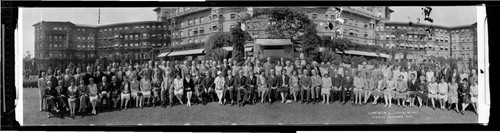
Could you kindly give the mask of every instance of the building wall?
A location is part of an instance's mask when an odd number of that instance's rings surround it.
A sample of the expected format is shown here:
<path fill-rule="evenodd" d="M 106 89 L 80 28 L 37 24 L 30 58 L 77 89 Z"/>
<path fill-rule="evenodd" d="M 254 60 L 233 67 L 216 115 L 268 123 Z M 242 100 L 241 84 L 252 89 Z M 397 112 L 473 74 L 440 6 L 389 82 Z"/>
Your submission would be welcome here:
<path fill-rule="evenodd" d="M 150 59 L 159 52 L 159 48 L 170 46 L 170 32 L 168 29 L 168 24 L 154 21 L 136 22 L 96 26 L 80 25 L 69 22 L 47 22 L 43 21 L 33 25 L 35 29 L 35 58 L 39 59 L 37 66 L 37 70 L 46 69 L 49 67 L 57 67 L 61 68 L 66 66 L 71 62 L 77 64 L 87 64 L 94 63 L 96 58 L 101 57 L 111 59 L 109 55 L 114 54 L 126 56 L 130 54 L 133 62 L 138 62 L 142 59 Z"/>
<path fill-rule="evenodd" d="M 240 16 L 239 12 L 246 12 L 246 8 L 236 7 L 181 7 L 171 8 L 161 7 L 154 10 L 157 14 L 159 18 L 166 18 L 164 19 L 158 19 L 164 22 L 170 22 L 172 27 L 174 40 L 173 45 L 183 45 L 199 41 L 204 42 L 208 40 L 209 36 L 216 32 L 229 32 L 231 27 L 236 25 L 236 21 Z M 345 24 L 338 26 L 344 28 L 344 36 L 349 39 L 357 43 L 374 45 L 375 33 L 375 27 L 385 19 L 386 7 L 343 7 L 344 11 L 343 15 L 341 16 L 347 20 Z M 292 8 L 295 10 L 306 13 L 317 25 L 318 35 L 323 36 L 328 36 L 333 35 L 333 31 L 325 30 L 326 25 L 321 25 L 322 22 L 325 23 L 327 17 L 332 17 L 332 9 L 324 7 L 303 7 L 301 8 Z M 253 37 L 262 38 L 268 37 L 265 33 L 266 26 L 269 25 L 266 18 L 258 19 L 249 20 L 249 24 L 247 30 Z M 198 35 L 188 34 L 189 30 L 194 31 L 199 30 L 203 27 L 205 35 Z M 199 24 L 189 25 L 189 20 L 194 20 L 202 18 L 203 22 Z M 264 7 L 267 8 L 274 8 L 272 7 Z"/>
<path fill-rule="evenodd" d="M 456 58 L 454 59 L 463 58 L 462 62 L 468 63 L 471 61 L 477 61 L 477 45 L 476 24 L 461 26 L 446 27 L 444 26 L 433 26 L 431 33 L 434 36 L 426 36 L 428 32 L 424 30 L 430 27 L 430 25 L 414 24 L 410 27 L 408 23 L 391 22 L 385 23 L 384 28 L 378 31 L 377 45 L 380 45 L 389 48 L 416 49 L 414 48 L 417 47 L 424 46 L 424 48 L 411 52 L 409 58 L 418 57 L 423 59 L 416 59 L 421 62 L 431 56 L 450 58 Z M 402 44 L 410 45 L 412 47 L 403 47 Z"/>

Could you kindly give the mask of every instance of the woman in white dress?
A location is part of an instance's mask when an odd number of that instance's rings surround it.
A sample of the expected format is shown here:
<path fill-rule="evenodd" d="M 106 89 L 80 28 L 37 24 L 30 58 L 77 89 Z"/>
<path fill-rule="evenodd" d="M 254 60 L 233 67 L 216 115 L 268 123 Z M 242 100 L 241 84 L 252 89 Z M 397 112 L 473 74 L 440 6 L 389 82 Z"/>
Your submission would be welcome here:
<path fill-rule="evenodd" d="M 386 81 L 387 83 L 387 85 L 385 90 L 384 91 L 384 96 L 385 106 L 383 107 L 391 107 L 392 105 L 392 100 L 395 94 L 396 86 L 396 82 L 393 78 L 393 76 L 389 76 L 388 78 L 390 78 Z"/>
<path fill-rule="evenodd" d="M 137 79 L 137 77 L 131 77 L 132 81 L 130 83 L 131 97 L 132 95 L 133 100 L 135 100 L 135 105 L 136 109 L 138 107 L 142 107 L 140 103 L 142 98 L 142 94 L 140 90 L 140 83 Z"/>
<path fill-rule="evenodd" d="M 427 86 L 429 92 L 428 93 L 428 98 L 430 98 L 431 99 L 432 109 L 435 109 L 435 100 L 436 100 L 438 95 L 437 93 L 438 85 L 435 81 L 436 78 L 435 77 L 431 77 L 430 83 L 428 84 L 428 88 Z"/>
<path fill-rule="evenodd" d="M 92 107 L 92 114 L 96 115 L 97 114 L 96 110 L 97 102 L 99 101 L 98 90 L 97 86 L 94 82 L 94 79 L 92 78 L 89 79 L 90 84 L 88 85 L 89 93 L 89 97 Z"/>
<path fill-rule="evenodd" d="M 323 100 L 323 102 L 321 103 L 325 104 L 325 103 L 329 104 L 330 102 L 329 103 L 330 90 L 332 90 L 332 78 L 330 78 L 328 72 L 322 74 L 325 75 L 322 78 L 322 86 L 321 93 Z M 324 66 L 324 63 L 323 64 Z"/>
<path fill-rule="evenodd" d="M 176 77 L 173 82 L 174 92 L 174 94 L 181 104 L 182 105 L 183 105 L 182 96 L 183 96 L 184 88 L 183 80 L 180 75 L 181 74 L 177 74 Z"/>
<path fill-rule="evenodd" d="M 217 73 L 218 76 L 217 76 L 214 81 L 215 87 L 215 91 L 217 96 L 219 100 L 220 101 L 218 101 L 221 106 L 223 104 L 222 101 L 224 89 L 225 82 L 225 78 L 222 76 L 222 72 L 220 71 L 219 71 Z"/>
<path fill-rule="evenodd" d="M 70 80 L 70 87 L 69 85 L 67 93 L 68 97 L 68 101 L 70 113 L 70 117 L 74 117 L 75 116 L 76 106 L 76 101 L 78 97 L 78 90 L 76 86 L 75 87 L 75 82 L 74 80 Z"/>
<path fill-rule="evenodd" d="M 151 90 L 152 92 L 152 87 L 151 80 L 148 78 L 142 78 L 141 81 L 140 85 L 141 87 L 141 92 L 143 95 L 141 98 L 140 106 L 143 107 L 144 105 L 145 102 L 147 106 L 149 106 L 152 95 Z"/>
<path fill-rule="evenodd" d="M 471 102 L 474 109 L 474 111 L 477 115 L 477 109 L 478 93 L 478 88 L 477 84 L 478 86 L 477 80 L 473 79 L 472 81 L 472 85 L 470 86 Z"/>
<path fill-rule="evenodd" d="M 438 97 L 440 104 L 441 111 L 442 110 L 446 109 L 445 108 L 445 104 L 446 106 L 445 102 L 447 101 L 448 93 L 448 83 L 445 82 L 445 78 L 441 78 L 440 81 L 441 81 L 438 85 Z"/>

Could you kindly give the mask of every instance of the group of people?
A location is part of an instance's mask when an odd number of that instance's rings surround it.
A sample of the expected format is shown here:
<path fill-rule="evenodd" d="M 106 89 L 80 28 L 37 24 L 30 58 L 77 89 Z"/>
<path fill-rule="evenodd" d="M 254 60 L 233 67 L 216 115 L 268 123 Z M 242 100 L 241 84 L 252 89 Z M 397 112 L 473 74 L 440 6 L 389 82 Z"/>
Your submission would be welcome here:
<path fill-rule="evenodd" d="M 77 112 L 83 116 L 90 113 L 96 115 L 98 110 L 105 110 L 126 109 L 132 106 L 138 108 L 149 106 L 155 107 L 159 106 L 164 107 L 178 105 L 205 104 L 215 102 L 221 105 L 237 105 L 241 107 L 250 104 L 267 103 L 271 104 L 276 102 L 287 103 L 297 102 L 304 104 L 329 104 L 337 101 L 343 105 L 350 101 L 354 105 L 363 106 L 370 102 L 375 105 L 382 101 L 386 107 L 392 107 L 394 101 L 395 105 L 403 107 L 429 106 L 433 109 L 449 110 L 453 108 L 456 112 L 462 114 L 470 104 L 475 113 L 477 109 L 478 87 L 476 70 L 463 68 L 460 72 L 450 64 L 444 63 L 437 63 L 433 65 L 411 65 L 405 66 L 393 64 L 387 62 L 380 64 L 368 64 L 364 62 L 360 67 L 351 65 L 326 61 L 322 62 L 307 62 L 303 59 L 289 60 L 282 59 L 272 63 L 270 58 L 262 62 L 253 58 L 248 58 L 240 62 L 227 59 L 220 61 L 211 60 L 183 61 L 152 61 L 142 64 L 123 64 L 113 63 L 108 66 L 100 65 L 86 66 L 84 73 L 80 67 L 70 66 L 65 69 L 49 69 L 45 72 L 41 72 L 38 84 L 40 91 L 40 111 L 46 110 L 49 118 L 54 110 L 62 115 L 67 114 L 73 118 Z"/>

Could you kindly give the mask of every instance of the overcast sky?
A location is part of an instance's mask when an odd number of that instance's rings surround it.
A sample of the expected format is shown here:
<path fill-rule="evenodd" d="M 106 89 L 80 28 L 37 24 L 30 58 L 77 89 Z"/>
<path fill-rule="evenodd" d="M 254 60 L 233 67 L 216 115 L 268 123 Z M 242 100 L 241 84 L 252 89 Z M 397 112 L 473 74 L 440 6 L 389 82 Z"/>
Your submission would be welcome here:
<path fill-rule="evenodd" d="M 20 21 L 22 21 L 22 27 L 23 51 L 31 51 L 34 56 L 34 29 L 32 25 L 41 21 L 68 21 L 79 24 L 97 25 L 98 13 L 98 8 L 22 8 L 22 19 L 20 16 Z M 432 7 L 431 18 L 433 18 L 436 25 L 450 26 L 470 24 L 476 22 L 476 7 L 472 6 L 464 7 L 449 6 L 447 7 Z M 125 22 L 144 21 L 156 21 L 156 13 L 153 11 L 154 7 L 150 8 L 101 8 L 101 24 L 108 24 Z M 415 23 L 417 18 L 423 18 L 421 7 L 417 6 L 413 7 L 408 6 L 404 7 L 389 7 L 395 11 L 391 15 L 391 21 L 400 22 L 409 22 L 408 15 Z"/>

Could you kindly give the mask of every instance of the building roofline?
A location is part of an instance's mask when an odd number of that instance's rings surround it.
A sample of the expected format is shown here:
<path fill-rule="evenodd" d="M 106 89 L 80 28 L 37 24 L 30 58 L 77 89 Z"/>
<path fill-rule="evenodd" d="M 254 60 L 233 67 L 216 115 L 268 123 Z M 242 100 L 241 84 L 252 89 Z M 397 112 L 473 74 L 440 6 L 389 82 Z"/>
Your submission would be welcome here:
<path fill-rule="evenodd" d="M 128 22 L 116 23 L 112 24 L 98 25 L 81 24 L 71 23 L 73 22 L 67 21 L 41 21 L 32 25 L 33 26 L 37 25 L 41 23 L 69 23 L 75 25 L 75 26 L 86 27 L 99 28 L 111 26 L 123 25 L 132 24 L 151 23 L 163 23 L 159 21 L 144 21 Z"/>
<path fill-rule="evenodd" d="M 478 23 L 476 21 L 476 23 L 464 25 L 450 26 L 434 25 L 431 26 L 435 27 L 443 28 L 447 29 L 462 28 L 470 27 Z M 409 25 L 409 23 L 407 22 L 398 22 L 388 21 L 390 22 L 386 22 L 385 24 L 389 24 L 402 25 Z M 413 25 L 420 26 L 430 26 L 432 25 L 431 24 L 413 23 Z"/>

